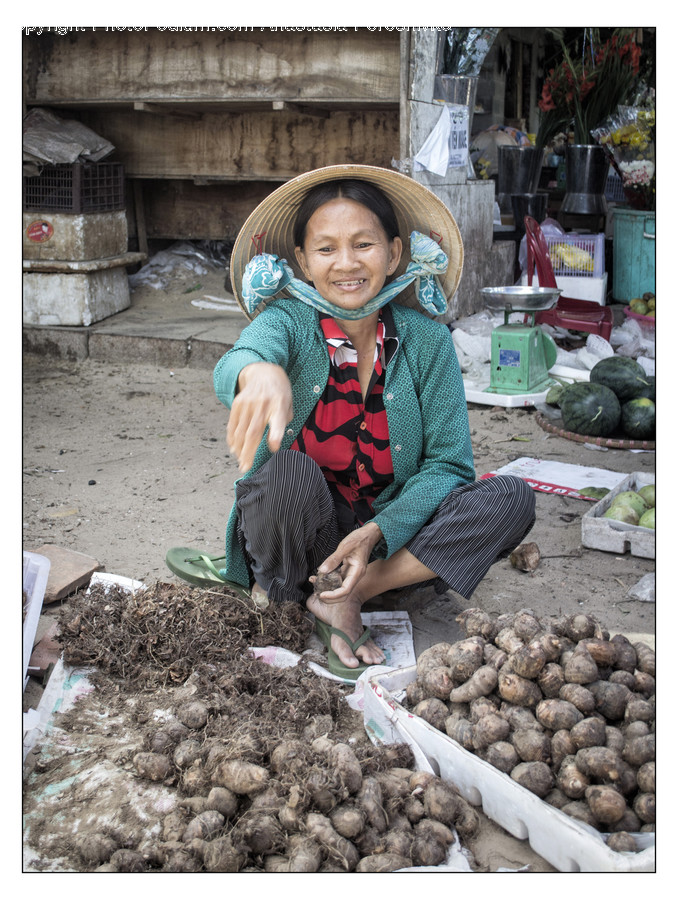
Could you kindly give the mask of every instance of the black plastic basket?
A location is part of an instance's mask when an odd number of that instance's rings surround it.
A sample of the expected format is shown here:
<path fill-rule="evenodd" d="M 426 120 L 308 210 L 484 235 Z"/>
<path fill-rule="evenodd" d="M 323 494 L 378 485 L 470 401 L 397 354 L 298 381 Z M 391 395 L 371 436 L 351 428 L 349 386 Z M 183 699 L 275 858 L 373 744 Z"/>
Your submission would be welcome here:
<path fill-rule="evenodd" d="M 23 178 L 23 211 L 39 211 L 57 213 L 88 213 L 113 211 L 125 208 L 124 173 L 122 164 L 116 163 L 97 162 L 46 166 L 39 175 Z"/>

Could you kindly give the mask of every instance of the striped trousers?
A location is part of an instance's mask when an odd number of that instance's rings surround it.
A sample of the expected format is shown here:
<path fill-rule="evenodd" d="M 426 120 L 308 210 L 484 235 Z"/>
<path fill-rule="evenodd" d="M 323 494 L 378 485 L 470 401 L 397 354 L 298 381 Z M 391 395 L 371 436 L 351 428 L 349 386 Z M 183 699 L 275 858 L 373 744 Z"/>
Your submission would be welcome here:
<path fill-rule="evenodd" d="M 307 579 L 334 550 L 347 531 L 339 524 L 331 492 L 319 467 L 311 458 L 297 451 L 277 451 L 255 474 L 237 484 L 238 536 L 254 578 L 273 601 L 304 601 L 312 589 Z M 461 486 L 450 493 L 423 527 L 405 546 L 421 562 L 437 574 L 431 582 L 440 594 L 450 589 L 468 599 L 494 562 L 507 557 L 526 537 L 535 522 L 535 500 L 533 492 L 522 479 L 511 476 L 497 476 Z"/>

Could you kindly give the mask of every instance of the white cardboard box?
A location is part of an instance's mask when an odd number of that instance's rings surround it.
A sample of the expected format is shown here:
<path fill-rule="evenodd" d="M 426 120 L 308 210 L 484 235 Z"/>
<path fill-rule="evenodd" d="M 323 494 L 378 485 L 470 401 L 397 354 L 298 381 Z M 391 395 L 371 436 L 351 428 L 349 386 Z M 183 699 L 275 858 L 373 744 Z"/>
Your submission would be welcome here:
<path fill-rule="evenodd" d="M 609 849 L 601 833 L 551 806 L 488 763 L 464 749 L 460 745 L 419 717 L 406 710 L 399 701 L 406 687 L 416 676 L 416 665 L 373 676 L 368 681 L 364 699 L 364 720 L 367 733 L 374 744 L 405 743 L 410 745 L 418 762 L 422 760 L 439 776 L 453 783 L 468 802 L 482 808 L 484 813 L 516 838 L 527 840 L 534 851 L 561 872 L 655 872 L 655 833 L 636 834 L 635 838 L 642 849 L 636 853 L 619 853 Z"/>
<path fill-rule="evenodd" d="M 630 551 L 633 556 L 655 559 L 655 530 L 604 518 L 604 514 L 618 494 L 625 491 L 635 491 L 646 485 L 655 483 L 654 474 L 635 472 L 624 479 L 582 517 L 582 543 L 585 547 L 620 554 Z"/>

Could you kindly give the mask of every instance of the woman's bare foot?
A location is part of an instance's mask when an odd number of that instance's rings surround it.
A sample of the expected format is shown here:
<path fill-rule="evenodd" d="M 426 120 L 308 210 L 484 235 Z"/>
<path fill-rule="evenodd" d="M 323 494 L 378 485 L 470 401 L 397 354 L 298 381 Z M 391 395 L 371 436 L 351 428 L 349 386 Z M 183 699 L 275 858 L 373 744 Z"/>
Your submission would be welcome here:
<path fill-rule="evenodd" d="M 316 617 L 327 624 L 342 631 L 354 642 L 361 636 L 364 630 L 361 617 L 361 603 L 356 599 L 348 599 L 342 602 L 334 603 L 324 603 L 315 592 L 307 600 L 307 608 Z M 347 643 L 337 635 L 333 635 L 331 639 L 332 648 L 343 664 L 351 668 L 355 668 L 362 664 L 375 665 L 383 663 L 386 656 L 370 638 L 357 649 L 355 655 Z"/>

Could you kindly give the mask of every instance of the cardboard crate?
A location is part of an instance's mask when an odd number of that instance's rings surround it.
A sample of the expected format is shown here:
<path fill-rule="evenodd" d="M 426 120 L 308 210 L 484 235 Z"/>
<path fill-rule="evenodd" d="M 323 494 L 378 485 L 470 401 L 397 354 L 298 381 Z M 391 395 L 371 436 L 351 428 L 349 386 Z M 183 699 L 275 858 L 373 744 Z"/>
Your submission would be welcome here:
<path fill-rule="evenodd" d="M 655 833 L 639 833 L 634 836 L 641 850 L 636 853 L 619 853 L 609 849 L 603 834 L 551 806 L 488 763 L 464 749 L 449 737 L 403 707 L 400 702 L 406 687 L 416 676 L 416 666 L 410 666 L 369 678 L 364 697 L 364 718 L 366 731 L 375 744 L 406 743 L 412 748 L 416 764 L 454 784 L 467 801 L 482 808 L 484 813 L 516 838 L 528 841 L 534 851 L 561 872 L 655 872 Z"/>
<path fill-rule="evenodd" d="M 630 551 L 633 556 L 655 559 L 655 530 L 604 518 L 604 514 L 618 494 L 625 491 L 636 491 L 643 486 L 656 483 L 653 474 L 637 472 L 628 476 L 592 507 L 582 518 L 582 543 L 585 547 L 620 554 Z"/>

